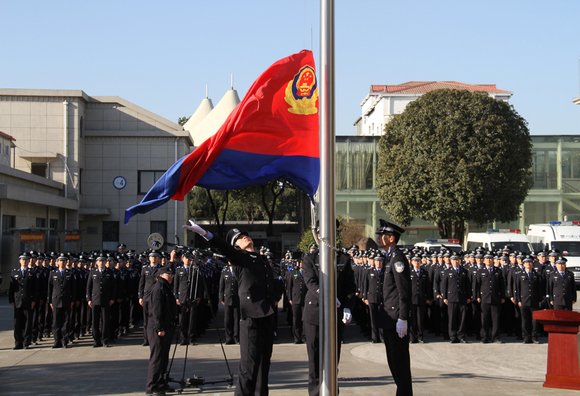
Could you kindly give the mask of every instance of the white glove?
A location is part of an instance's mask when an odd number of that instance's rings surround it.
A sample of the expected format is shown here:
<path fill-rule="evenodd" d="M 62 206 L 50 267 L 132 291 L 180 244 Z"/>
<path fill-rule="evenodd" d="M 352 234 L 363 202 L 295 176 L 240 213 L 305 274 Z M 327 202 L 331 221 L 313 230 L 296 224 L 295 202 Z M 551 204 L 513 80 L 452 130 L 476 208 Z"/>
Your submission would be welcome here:
<path fill-rule="evenodd" d="M 198 234 L 204 237 L 207 235 L 207 231 L 202 228 L 198 225 L 192 220 L 189 220 L 189 221 L 191 225 L 184 225 L 181 227 L 197 233 Z"/>
<path fill-rule="evenodd" d="M 350 311 L 350 309 L 346 308 L 343 311 L 343 317 L 342 321 L 344 324 L 348 324 L 350 323 L 352 319 L 352 315 Z"/>
<path fill-rule="evenodd" d="M 340 308 L 341 304 L 338 298 L 337 299 L 336 301 L 337 305 L 337 309 Z"/>
<path fill-rule="evenodd" d="M 407 334 L 407 321 L 405 320 L 398 319 L 397 323 L 396 324 L 396 331 L 399 337 L 402 338 L 406 336 Z"/>

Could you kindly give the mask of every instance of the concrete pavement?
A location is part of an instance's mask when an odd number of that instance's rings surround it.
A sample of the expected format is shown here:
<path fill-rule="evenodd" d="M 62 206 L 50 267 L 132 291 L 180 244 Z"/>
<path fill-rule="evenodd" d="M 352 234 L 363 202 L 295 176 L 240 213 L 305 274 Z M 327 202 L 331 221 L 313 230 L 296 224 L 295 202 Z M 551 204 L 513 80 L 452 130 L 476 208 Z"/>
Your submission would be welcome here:
<path fill-rule="evenodd" d="M 5 295 L 0 300 L 0 395 L 131 395 L 144 394 L 148 366 L 149 348 L 141 346 L 142 338 L 140 329 L 120 339 L 110 348 L 92 348 L 92 339 L 87 335 L 67 349 L 51 349 L 52 339 L 43 341 L 27 350 L 12 351 L 14 344 L 12 331 L 13 313 Z M 415 395 L 565 395 L 578 395 L 577 391 L 543 388 L 547 357 L 547 339 L 541 339 L 542 345 L 523 344 L 512 338 L 503 337 L 504 344 L 451 344 L 428 334 L 425 344 L 410 345 L 414 391 Z M 395 395 L 396 389 L 387 365 L 384 344 L 370 344 L 359 332 L 357 326 L 349 325 L 346 330 L 339 369 L 340 396 L 359 395 Z M 270 395 L 279 396 L 307 395 L 307 357 L 305 345 L 294 345 L 284 315 L 280 311 L 278 340 L 274 347 L 270 377 Z M 199 344 L 188 348 L 187 363 L 184 376 L 185 347 L 177 346 L 171 375 L 177 379 L 200 376 L 209 381 L 227 379 L 228 371 L 213 323 L 204 336 L 199 339 Z M 233 395 L 234 389 L 225 383 L 194 388 L 186 388 L 182 394 Z M 223 345 L 230 367 L 236 381 L 239 355 L 239 345 Z M 222 325 L 221 310 L 218 314 L 218 325 Z"/>

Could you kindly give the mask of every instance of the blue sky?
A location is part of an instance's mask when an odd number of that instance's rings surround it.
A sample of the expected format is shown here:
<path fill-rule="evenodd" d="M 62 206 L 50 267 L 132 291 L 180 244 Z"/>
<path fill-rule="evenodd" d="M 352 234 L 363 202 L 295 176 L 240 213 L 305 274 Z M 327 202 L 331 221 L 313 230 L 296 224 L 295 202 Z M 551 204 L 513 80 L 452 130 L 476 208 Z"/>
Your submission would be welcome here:
<path fill-rule="evenodd" d="M 190 116 L 205 96 L 206 84 L 215 106 L 230 86 L 230 76 L 234 73 L 234 86 L 241 98 L 259 74 L 278 59 L 307 48 L 319 59 L 319 1 L 171 1 L 18 1 L 0 0 L 0 88 L 81 89 L 91 96 L 119 96 L 175 122 L 182 116 Z M 414 80 L 452 80 L 474 84 L 496 84 L 498 88 L 514 92 L 511 103 L 528 122 L 532 134 L 580 134 L 580 107 L 571 102 L 580 95 L 580 34 L 578 30 L 580 1 L 494 1 L 425 1 L 338 1 L 335 6 L 336 46 L 336 134 L 354 134 L 353 122 L 361 115 L 360 104 L 373 84 L 399 84 Z"/>

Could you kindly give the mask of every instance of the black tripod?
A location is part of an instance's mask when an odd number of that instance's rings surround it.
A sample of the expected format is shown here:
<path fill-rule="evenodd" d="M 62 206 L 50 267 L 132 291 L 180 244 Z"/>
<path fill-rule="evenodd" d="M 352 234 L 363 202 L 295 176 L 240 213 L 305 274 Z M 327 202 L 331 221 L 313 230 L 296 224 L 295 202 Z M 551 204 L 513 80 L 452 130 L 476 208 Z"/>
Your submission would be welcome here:
<path fill-rule="evenodd" d="M 202 377 L 195 376 L 185 379 L 189 343 L 186 344 L 184 362 L 182 376 L 180 380 L 174 380 L 170 375 L 179 341 L 179 335 L 181 332 L 181 327 L 178 323 L 176 327 L 174 351 L 165 377 L 167 381 L 179 384 L 181 388 L 176 391 L 181 394 L 186 387 L 200 387 L 204 385 L 226 383 L 231 387 L 233 384 L 233 376 L 228 362 L 220 332 L 217 323 L 213 309 L 210 304 L 209 309 L 211 313 L 211 318 L 215 325 L 216 331 L 221 347 L 224 360 L 230 377 L 219 380 L 208 381 Z M 211 252 L 205 252 L 195 248 L 192 252 L 194 255 L 194 265 L 190 266 L 188 301 L 191 301 L 188 307 L 182 307 L 182 309 L 191 309 L 190 315 L 194 315 L 194 309 L 197 310 L 199 306 L 197 301 L 198 289 L 201 280 L 204 290 L 209 290 L 204 275 L 201 270 L 201 266 L 206 257 L 211 257 Z M 190 317 L 190 323 L 194 322 Z"/>

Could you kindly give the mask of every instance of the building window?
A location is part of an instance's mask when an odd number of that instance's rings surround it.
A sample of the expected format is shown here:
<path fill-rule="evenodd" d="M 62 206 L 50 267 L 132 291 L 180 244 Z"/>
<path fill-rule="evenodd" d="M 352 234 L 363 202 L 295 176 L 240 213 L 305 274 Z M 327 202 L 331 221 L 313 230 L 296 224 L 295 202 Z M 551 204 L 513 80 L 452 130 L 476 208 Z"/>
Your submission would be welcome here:
<path fill-rule="evenodd" d="M 11 215 L 3 215 L 2 218 L 2 234 L 5 235 L 11 235 L 14 233 L 11 229 L 15 228 L 15 216 Z"/>
<path fill-rule="evenodd" d="M 57 235 L 58 227 L 58 219 L 50 219 L 49 222 L 51 230 L 50 231 L 50 235 Z"/>
<path fill-rule="evenodd" d="M 103 232 L 102 236 L 103 244 L 103 249 L 112 251 L 116 250 L 119 242 L 119 221 L 103 221 Z"/>
<path fill-rule="evenodd" d="M 47 177 L 46 173 L 47 169 L 47 164 L 45 163 L 32 163 L 31 166 L 31 174 L 33 174 L 42 177 Z"/>
<path fill-rule="evenodd" d="M 5 154 L 6 156 L 10 156 L 10 145 L 5 145 Z"/>
<path fill-rule="evenodd" d="M 167 221 L 151 221 L 150 224 L 150 234 L 157 233 L 161 234 L 163 236 L 164 240 L 166 240 L 167 234 Z"/>
<path fill-rule="evenodd" d="M 44 218 L 36 218 L 36 227 L 39 228 L 45 228 L 46 226 L 46 219 Z"/>
<path fill-rule="evenodd" d="M 146 194 L 151 188 L 154 184 L 166 171 L 138 171 L 138 194 Z"/>

